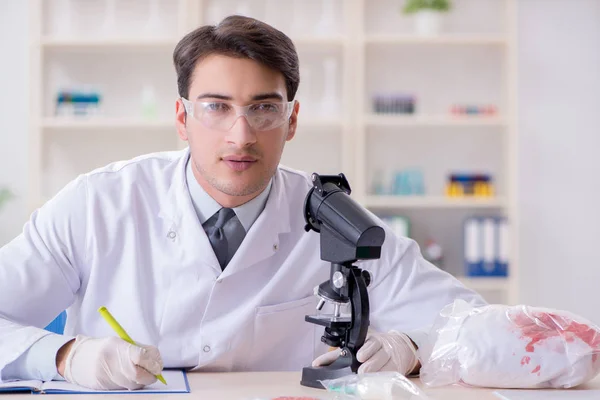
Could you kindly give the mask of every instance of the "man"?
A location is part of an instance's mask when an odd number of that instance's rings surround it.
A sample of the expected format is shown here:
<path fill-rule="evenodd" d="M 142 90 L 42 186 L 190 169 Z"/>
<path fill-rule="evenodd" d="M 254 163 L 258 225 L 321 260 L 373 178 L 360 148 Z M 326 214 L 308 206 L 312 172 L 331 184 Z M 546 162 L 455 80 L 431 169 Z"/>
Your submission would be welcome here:
<path fill-rule="evenodd" d="M 113 164 L 78 177 L 40 209 L 33 213 L 22 234 L 0 251 L 0 379 L 60 379 L 97 389 L 135 388 L 154 382 L 163 367 L 185 367 L 203 371 L 298 370 L 314 361 L 315 366 L 332 362 L 340 352 L 328 352 L 319 339 L 324 330 L 303 320 L 305 315 L 315 313 L 314 287 L 329 278 L 329 264 L 320 259 L 319 234 L 304 232 L 303 201 L 312 184 L 307 174 L 278 166 L 284 146 L 296 134 L 300 105 L 293 100 L 299 84 L 298 57 L 290 38 L 262 22 L 239 16 L 227 18 L 217 26 L 204 26 L 185 36 L 173 52 L 180 96 L 176 104 L 176 123 L 179 136 L 190 145 L 185 151 L 153 154 Z M 477 294 L 464 288 L 457 280 L 424 261 L 415 242 L 397 237 L 387 228 L 381 259 L 361 263 L 361 267 L 370 271 L 371 328 L 367 341 L 358 355 L 362 372 L 393 369 L 405 374 L 418 371 L 416 347 L 426 339 L 426 330 L 442 307 L 459 297 L 473 303 L 484 303 Z M 132 346 L 117 338 L 96 311 L 106 305 L 135 340 L 149 345 Z M 64 335 L 53 335 L 41 329 L 64 309 L 69 311 Z"/>

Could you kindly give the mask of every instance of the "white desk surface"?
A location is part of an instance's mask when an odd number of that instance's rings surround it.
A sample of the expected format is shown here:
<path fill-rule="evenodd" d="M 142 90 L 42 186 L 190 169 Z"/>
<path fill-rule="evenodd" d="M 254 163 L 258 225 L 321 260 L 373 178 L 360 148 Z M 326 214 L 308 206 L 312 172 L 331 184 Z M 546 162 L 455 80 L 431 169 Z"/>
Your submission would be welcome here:
<path fill-rule="evenodd" d="M 314 389 L 301 386 L 299 382 L 301 374 L 296 372 L 246 372 L 244 373 L 189 373 L 188 378 L 191 389 L 191 394 L 143 394 L 140 398 L 146 398 L 182 400 L 200 399 L 205 400 L 244 400 L 267 399 L 285 396 L 310 396 L 325 400 L 335 398 L 324 390 Z M 425 392 L 433 400 L 499 400 L 494 394 L 495 389 L 477 389 L 454 386 L 437 388 L 426 388 Z M 42 400 L 46 398 L 70 400 L 136 400 L 136 394 L 112 395 L 91 394 L 87 395 L 67 395 L 36 395 L 38 400 Z M 600 389 L 600 376 L 589 383 L 571 390 Z M 25 394 L 0 394 L 0 400 L 22 400 L 29 395 Z M 415 383 L 421 387 L 423 386 L 418 379 L 413 379 Z"/>

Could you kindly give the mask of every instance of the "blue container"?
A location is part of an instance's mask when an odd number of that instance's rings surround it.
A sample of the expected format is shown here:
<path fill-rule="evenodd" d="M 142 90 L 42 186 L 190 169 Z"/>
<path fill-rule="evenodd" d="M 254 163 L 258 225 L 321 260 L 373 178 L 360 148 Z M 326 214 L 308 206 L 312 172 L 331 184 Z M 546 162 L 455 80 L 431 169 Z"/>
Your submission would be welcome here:
<path fill-rule="evenodd" d="M 44 329 L 57 334 L 63 334 L 66 321 L 66 312 L 63 312 Z"/>

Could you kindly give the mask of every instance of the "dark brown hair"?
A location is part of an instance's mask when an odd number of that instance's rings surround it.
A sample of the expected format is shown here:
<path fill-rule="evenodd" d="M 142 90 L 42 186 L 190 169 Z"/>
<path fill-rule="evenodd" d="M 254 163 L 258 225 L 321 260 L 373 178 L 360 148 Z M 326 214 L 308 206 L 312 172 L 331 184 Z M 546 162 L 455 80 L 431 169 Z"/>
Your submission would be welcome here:
<path fill-rule="evenodd" d="M 189 96 L 189 89 L 195 67 L 199 61 L 211 54 L 219 54 L 234 57 L 251 59 L 283 74 L 286 84 L 288 101 L 293 100 L 299 85 L 299 64 L 297 52 L 291 39 L 282 32 L 267 24 L 255 19 L 237 15 L 228 17 L 215 26 L 203 26 L 187 34 L 177 45 L 173 54 L 173 59 L 176 71 L 179 95 L 185 98 Z"/>

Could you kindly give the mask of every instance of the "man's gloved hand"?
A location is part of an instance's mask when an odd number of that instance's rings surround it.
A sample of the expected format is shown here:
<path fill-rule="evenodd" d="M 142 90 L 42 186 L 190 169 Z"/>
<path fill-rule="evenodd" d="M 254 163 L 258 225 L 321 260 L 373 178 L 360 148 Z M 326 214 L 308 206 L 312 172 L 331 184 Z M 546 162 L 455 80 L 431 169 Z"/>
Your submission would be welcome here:
<path fill-rule="evenodd" d="M 94 338 L 78 335 L 67 357 L 64 372 L 64 377 L 68 382 L 92 389 L 103 390 L 123 389 L 136 390 L 153 383 L 157 380 L 155 376 L 161 373 L 164 365 L 157 347 L 141 345 L 136 346 L 116 337 Z"/>
<path fill-rule="evenodd" d="M 358 370 L 358 374 L 381 371 L 397 371 L 404 375 L 411 374 L 418 364 L 417 352 L 410 338 L 404 334 L 395 331 L 391 331 L 387 333 L 380 333 L 370 329 L 364 344 L 357 353 L 357 360 L 362 363 Z M 340 356 L 341 350 L 339 348 L 322 355 L 315 359 L 312 364 L 315 367 L 328 365 L 332 363 Z"/>

